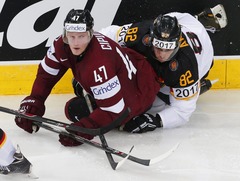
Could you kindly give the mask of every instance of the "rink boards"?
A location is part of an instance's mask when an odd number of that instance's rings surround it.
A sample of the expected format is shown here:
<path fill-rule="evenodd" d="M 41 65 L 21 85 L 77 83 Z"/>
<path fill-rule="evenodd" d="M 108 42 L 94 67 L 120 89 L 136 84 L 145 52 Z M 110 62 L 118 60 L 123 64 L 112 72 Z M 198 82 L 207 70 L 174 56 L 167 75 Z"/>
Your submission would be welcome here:
<path fill-rule="evenodd" d="M 18 62 L 10 64 L 0 62 L 0 95 L 14 95 L 29 94 L 34 80 L 36 76 L 37 68 L 40 61 L 34 61 L 30 62 Z M 209 79 L 213 80 L 218 79 L 219 81 L 213 85 L 213 89 L 239 89 L 240 87 L 240 57 L 236 56 L 220 56 L 215 58 L 214 65 L 209 75 Z M 72 74 L 70 69 L 64 76 L 57 84 L 52 91 L 52 93 L 72 93 L 73 91 L 71 86 Z"/>

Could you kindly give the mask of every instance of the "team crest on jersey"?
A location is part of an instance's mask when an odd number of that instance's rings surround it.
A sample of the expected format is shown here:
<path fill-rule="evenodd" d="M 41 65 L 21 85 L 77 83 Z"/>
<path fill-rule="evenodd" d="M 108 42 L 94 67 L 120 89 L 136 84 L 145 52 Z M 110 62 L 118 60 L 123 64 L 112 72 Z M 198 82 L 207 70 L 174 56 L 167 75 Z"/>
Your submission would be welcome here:
<path fill-rule="evenodd" d="M 142 38 L 142 42 L 145 46 L 149 46 L 150 41 L 149 43 L 150 39 L 150 38 L 149 34 L 147 34 Z"/>
<path fill-rule="evenodd" d="M 177 70 L 178 66 L 178 61 L 176 60 L 172 60 L 171 62 L 170 60 L 169 66 L 170 70 L 175 71 Z"/>

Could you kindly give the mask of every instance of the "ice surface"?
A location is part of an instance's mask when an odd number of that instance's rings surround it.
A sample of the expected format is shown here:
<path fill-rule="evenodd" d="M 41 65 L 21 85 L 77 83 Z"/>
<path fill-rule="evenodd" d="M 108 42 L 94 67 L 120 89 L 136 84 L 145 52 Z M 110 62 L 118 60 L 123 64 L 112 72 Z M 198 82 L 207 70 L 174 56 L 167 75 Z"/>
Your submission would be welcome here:
<path fill-rule="evenodd" d="M 62 146 L 58 141 L 58 135 L 49 131 L 42 129 L 37 133 L 31 135 L 18 128 L 13 121 L 15 116 L 0 112 L 0 126 L 12 140 L 14 145 L 19 144 L 24 155 L 32 162 L 34 173 L 39 177 L 38 181 L 93 181 L 97 180 L 106 181 L 196 181 L 235 181 L 240 180 L 240 90 L 211 90 L 200 97 L 197 108 L 190 121 L 187 125 L 179 128 L 166 130 L 158 129 L 156 131 L 143 134 L 130 134 L 113 130 L 105 135 L 109 145 L 114 148 L 128 153 L 129 149 L 134 145 L 132 155 L 143 158 L 152 158 L 164 153 L 170 149 L 179 142 L 180 146 L 171 156 L 161 162 L 149 167 L 139 165 L 130 161 L 126 161 L 118 170 L 114 171 L 109 164 L 105 154 L 102 150 L 87 145 L 83 145 L 72 148 Z M 66 93 L 66 95 L 50 95 L 46 103 L 47 109 L 45 116 L 59 121 L 68 122 L 64 115 L 64 106 L 66 101 L 74 96 Z M 18 109 L 19 103 L 25 96 L 0 96 L 1 106 L 14 109 Z M 22 175 L 14 175 L 4 176 L 0 175 L 0 181 L 21 181 L 32 180 Z M 114 156 L 114 159 L 119 161 L 121 158 Z M 100 141 L 96 137 L 94 141 Z"/>

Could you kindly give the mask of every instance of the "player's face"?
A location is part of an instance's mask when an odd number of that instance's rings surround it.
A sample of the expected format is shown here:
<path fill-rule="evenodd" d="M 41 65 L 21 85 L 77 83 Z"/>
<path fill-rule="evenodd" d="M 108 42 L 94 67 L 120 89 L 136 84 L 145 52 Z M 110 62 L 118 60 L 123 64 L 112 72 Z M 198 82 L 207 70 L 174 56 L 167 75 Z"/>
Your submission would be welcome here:
<path fill-rule="evenodd" d="M 73 54 L 77 56 L 82 54 L 84 52 L 90 41 L 91 40 L 89 31 L 85 32 L 67 32 L 66 35 L 68 42 L 70 48 Z"/>
<path fill-rule="evenodd" d="M 174 50 L 170 49 L 164 49 L 158 48 L 154 46 L 153 45 L 153 49 L 155 56 L 159 62 L 163 63 L 164 62 L 168 61 L 169 57 L 170 57 Z"/>

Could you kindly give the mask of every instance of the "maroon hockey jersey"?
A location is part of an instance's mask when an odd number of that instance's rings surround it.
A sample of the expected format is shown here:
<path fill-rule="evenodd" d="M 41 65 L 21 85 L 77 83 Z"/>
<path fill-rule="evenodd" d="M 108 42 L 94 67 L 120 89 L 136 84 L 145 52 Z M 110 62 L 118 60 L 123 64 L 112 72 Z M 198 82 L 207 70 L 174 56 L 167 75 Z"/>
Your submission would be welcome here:
<path fill-rule="evenodd" d="M 116 43 L 110 39 L 99 33 L 95 32 L 86 50 L 82 55 L 78 56 L 73 55 L 68 45 L 63 42 L 62 37 L 57 38 L 49 49 L 45 57 L 40 63 L 36 79 L 34 83 L 31 95 L 32 96 L 45 101 L 54 86 L 69 68 L 71 69 L 74 77 L 90 95 L 92 95 L 96 101 L 97 107 L 89 116 L 80 120 L 82 122 L 89 121 L 89 119 L 95 123 L 97 127 L 105 126 L 117 118 L 126 108 L 130 108 L 131 111 L 129 115 L 123 122 L 124 123 L 134 117 L 144 112 L 150 107 L 154 100 L 156 95 L 160 88 L 158 83 L 156 80 L 156 76 L 151 66 L 142 55 L 130 49 L 121 47 Z"/>

